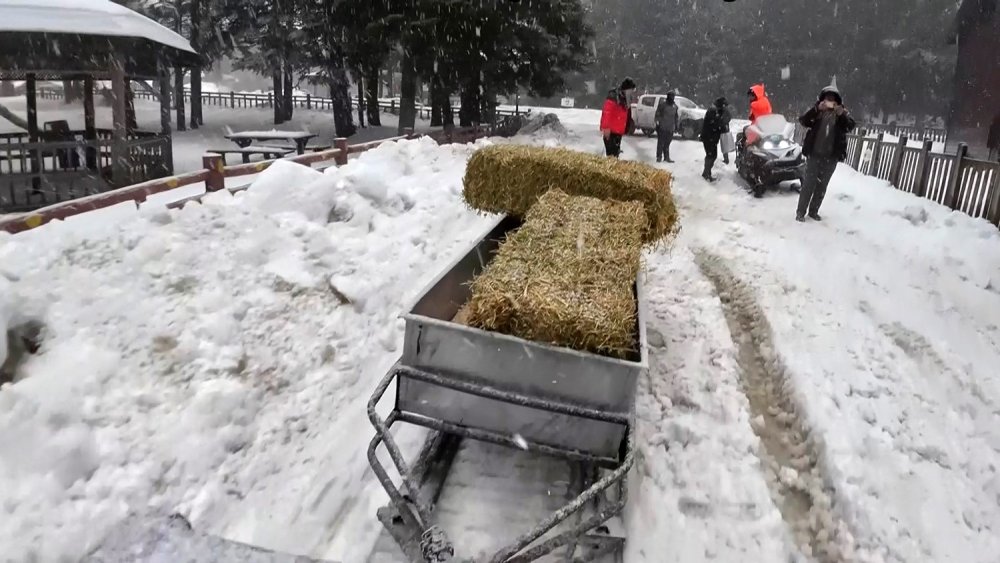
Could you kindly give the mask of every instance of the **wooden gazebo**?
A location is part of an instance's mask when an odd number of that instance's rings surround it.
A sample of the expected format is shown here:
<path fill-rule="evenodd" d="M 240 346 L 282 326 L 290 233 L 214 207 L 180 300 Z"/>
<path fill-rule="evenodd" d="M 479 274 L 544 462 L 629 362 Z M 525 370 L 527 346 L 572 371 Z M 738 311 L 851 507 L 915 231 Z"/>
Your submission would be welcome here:
<path fill-rule="evenodd" d="M 27 107 L 26 132 L 0 134 L 0 213 L 28 211 L 51 204 L 173 174 L 170 122 L 169 69 L 197 66 L 197 55 L 183 37 L 131 10 L 106 0 L 0 0 L 0 80 L 23 80 Z M 37 106 L 39 94 L 36 82 L 43 80 L 83 81 L 84 130 L 71 130 L 65 120 L 39 124 Z M 139 131 L 126 116 L 132 80 L 155 80 L 159 86 L 161 131 Z M 109 101 L 112 106 L 112 129 L 97 128 L 94 96 L 96 80 L 111 82 Z"/>

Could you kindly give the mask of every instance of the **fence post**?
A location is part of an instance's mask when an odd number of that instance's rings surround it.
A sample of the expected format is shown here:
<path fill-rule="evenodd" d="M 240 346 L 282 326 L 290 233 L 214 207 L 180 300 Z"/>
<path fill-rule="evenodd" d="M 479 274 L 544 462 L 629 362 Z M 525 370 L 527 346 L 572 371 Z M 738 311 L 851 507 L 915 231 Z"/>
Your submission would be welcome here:
<path fill-rule="evenodd" d="M 986 218 L 995 225 L 1000 226 L 1000 165 L 995 170 L 993 187 L 990 196 L 990 202 L 987 207 L 987 213 Z"/>
<path fill-rule="evenodd" d="M 860 166 L 861 160 L 864 150 L 865 145 L 864 141 L 866 134 L 866 130 L 863 128 L 858 128 L 858 145 L 853 159 L 852 166 L 856 171 L 860 171 Z"/>
<path fill-rule="evenodd" d="M 893 156 L 893 160 L 890 167 L 889 176 L 888 180 L 891 185 L 898 188 L 898 182 L 904 153 L 909 139 L 907 135 L 902 135 L 899 140 L 899 143 L 896 152 Z"/>
<path fill-rule="evenodd" d="M 231 108 L 235 108 L 235 96 L 234 92 L 230 91 L 229 93 L 230 105 Z"/>
<path fill-rule="evenodd" d="M 396 110 L 395 99 L 391 99 L 393 100 L 390 100 L 390 114 L 395 114 Z"/>
<path fill-rule="evenodd" d="M 958 207 L 960 192 L 960 184 L 962 164 L 967 152 L 967 145 L 964 143 L 959 143 L 951 171 L 946 188 L 944 203 L 950 208 L 954 210 Z"/>
<path fill-rule="evenodd" d="M 272 107 L 273 109 L 273 95 L 272 93 L 268 93 L 267 95 L 268 103 L 267 107 Z"/>
<path fill-rule="evenodd" d="M 334 160 L 338 166 L 346 165 L 348 162 L 348 139 L 344 138 L 336 138 L 334 141 L 334 145 L 339 151 Z"/>
<path fill-rule="evenodd" d="M 224 167 L 224 161 L 222 155 L 210 154 L 203 155 L 203 166 L 208 172 L 208 177 L 206 180 L 206 192 L 220 191 L 225 188 Z"/>
<path fill-rule="evenodd" d="M 307 93 L 306 96 L 306 108 L 311 110 L 312 109 L 312 105 L 311 94 Z"/>
<path fill-rule="evenodd" d="M 878 167 L 880 162 L 881 146 L 883 142 L 884 133 L 880 132 L 877 135 L 873 148 L 870 166 L 868 175 L 877 177 L 878 173 Z"/>
<path fill-rule="evenodd" d="M 918 167 L 916 173 L 916 177 L 914 181 L 914 195 L 921 197 L 926 197 L 929 167 L 930 163 L 930 153 L 934 142 L 925 138 L 918 161 Z"/>

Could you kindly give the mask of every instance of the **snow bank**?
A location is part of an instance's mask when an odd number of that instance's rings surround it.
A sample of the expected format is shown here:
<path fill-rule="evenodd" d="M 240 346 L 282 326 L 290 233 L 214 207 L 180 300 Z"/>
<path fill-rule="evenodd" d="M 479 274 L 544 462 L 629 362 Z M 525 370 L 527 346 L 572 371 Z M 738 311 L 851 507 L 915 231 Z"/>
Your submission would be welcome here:
<path fill-rule="evenodd" d="M 217 193 L 181 210 L 148 207 L 100 230 L 40 229 L 32 236 L 0 237 L 0 319 L 37 318 L 45 325 L 40 351 L 23 363 L 19 380 L 0 389 L 0 544 L 10 560 L 75 560 L 102 543 L 124 519 L 158 518 L 178 510 L 197 527 L 296 552 L 325 552 L 334 541 L 314 528 L 366 490 L 364 447 L 370 437 L 363 401 L 399 351 L 401 303 L 451 257 L 450 252 L 476 235 L 486 220 L 469 212 L 460 199 L 461 177 L 472 146 L 442 146 L 424 139 L 384 145 L 324 174 L 290 163 L 279 163 L 242 194 Z M 328 502 L 310 506 L 308 481 L 343 476 L 327 493 Z M 377 531 L 374 523 L 355 532 L 350 543 L 357 549 Z M 253 520 L 259 514 L 283 519 L 279 534 L 267 520 Z"/>

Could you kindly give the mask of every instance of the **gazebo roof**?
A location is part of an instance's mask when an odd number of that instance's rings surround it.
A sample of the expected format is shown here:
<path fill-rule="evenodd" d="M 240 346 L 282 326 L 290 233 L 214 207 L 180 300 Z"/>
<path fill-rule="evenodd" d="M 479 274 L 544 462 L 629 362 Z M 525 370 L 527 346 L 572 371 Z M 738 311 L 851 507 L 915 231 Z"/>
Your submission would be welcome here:
<path fill-rule="evenodd" d="M 72 73 L 101 74 L 106 72 L 112 56 L 123 57 L 128 74 L 156 76 L 157 60 L 188 66 L 197 62 L 197 55 L 187 40 L 173 31 L 138 13 L 108 0 L 0 0 L 0 77 L 14 78 L 27 72 L 38 72 L 40 76 Z"/>

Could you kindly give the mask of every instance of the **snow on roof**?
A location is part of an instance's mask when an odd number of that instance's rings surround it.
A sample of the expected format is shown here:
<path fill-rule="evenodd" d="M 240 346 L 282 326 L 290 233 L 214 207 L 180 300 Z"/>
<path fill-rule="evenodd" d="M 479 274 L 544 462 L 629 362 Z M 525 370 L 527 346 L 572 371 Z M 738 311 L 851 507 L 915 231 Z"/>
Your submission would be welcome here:
<path fill-rule="evenodd" d="M 148 18 L 123 6 L 114 3 L 109 0 L 0 0 L 0 32 L 28 32 L 97 35 L 143 38 L 186 52 L 195 53 L 188 41 L 176 33 Z"/>

